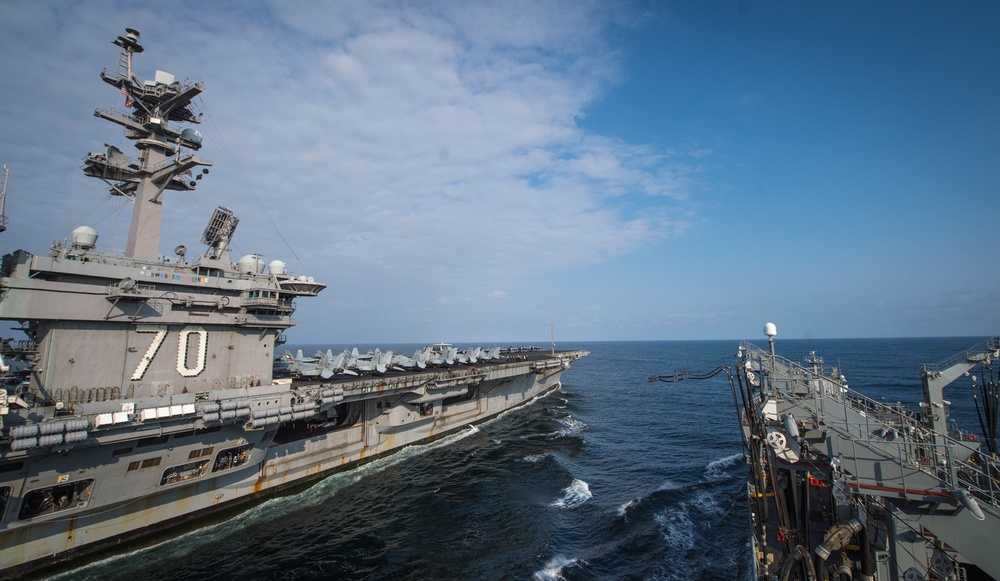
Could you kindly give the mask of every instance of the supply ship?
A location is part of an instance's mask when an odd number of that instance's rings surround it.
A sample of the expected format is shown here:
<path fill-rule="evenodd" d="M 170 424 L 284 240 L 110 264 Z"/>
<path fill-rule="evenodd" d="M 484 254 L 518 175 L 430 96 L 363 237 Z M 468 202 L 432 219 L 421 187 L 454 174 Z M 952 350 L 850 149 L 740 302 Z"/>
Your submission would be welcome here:
<path fill-rule="evenodd" d="M 995 337 L 936 364 L 922 366 L 923 400 L 918 410 L 881 403 L 850 389 L 838 368 L 827 368 L 814 352 L 801 365 L 774 354 L 775 325 L 765 326 L 770 349 L 743 342 L 735 368 L 734 399 L 745 435 L 744 444 L 749 469 L 748 488 L 753 550 L 753 569 L 757 579 L 806 580 L 955 581 L 1000 579 L 1000 466 L 996 452 L 997 387 L 993 367 L 1000 358 L 1000 341 Z M 976 399 L 983 433 L 962 432 L 948 421 L 950 402 L 943 396 L 946 385 L 971 374 L 983 401 Z"/>
<path fill-rule="evenodd" d="M 125 101 L 125 109 L 97 109 L 95 116 L 121 126 L 138 153 L 133 157 L 113 145 L 85 157 L 82 170 L 134 204 L 125 253 L 99 249 L 96 230 L 85 226 L 75 229 L 71 241 L 56 243 L 46 255 L 19 250 L 4 256 L 0 276 L 0 317 L 27 338 L 4 340 L 0 400 L 0 577 L 15 577 L 50 566 L 81 562 L 82 556 L 175 527 L 298 486 L 410 445 L 436 438 L 486 420 L 560 386 L 561 374 L 586 351 L 468 349 L 439 346 L 407 357 L 385 354 L 274 358 L 293 322 L 296 299 L 316 297 L 326 286 L 308 276 L 290 274 L 280 260 L 265 263 L 258 253 L 233 261 L 229 250 L 239 218 L 222 206 L 213 212 L 201 240 L 206 252 L 192 260 L 181 245 L 166 259 L 159 250 L 162 209 L 172 192 L 193 191 L 212 163 L 196 156 L 202 144 L 192 100 L 204 91 L 202 82 L 181 82 L 162 70 L 145 82 L 133 73 L 133 56 L 142 52 L 138 30 L 130 29 L 113 41 L 120 49 L 117 69 L 100 75 Z"/>

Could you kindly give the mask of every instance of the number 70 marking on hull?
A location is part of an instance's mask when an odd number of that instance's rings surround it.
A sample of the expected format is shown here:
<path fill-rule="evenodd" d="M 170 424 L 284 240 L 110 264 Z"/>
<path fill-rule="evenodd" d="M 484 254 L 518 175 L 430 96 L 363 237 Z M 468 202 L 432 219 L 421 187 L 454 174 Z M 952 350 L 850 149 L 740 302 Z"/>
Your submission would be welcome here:
<path fill-rule="evenodd" d="M 185 377 L 192 377 L 201 373 L 205 367 L 207 352 L 207 332 L 201 326 L 189 326 L 180 331 L 178 341 L 177 372 Z M 168 332 L 166 326 L 143 326 L 135 330 L 140 333 L 155 333 L 154 337 L 142 358 L 131 376 L 131 380 L 136 381 L 141 380 L 164 341 Z M 188 339 L 191 334 L 197 335 L 198 339 L 195 367 L 191 368 L 187 366 L 188 352 Z"/>

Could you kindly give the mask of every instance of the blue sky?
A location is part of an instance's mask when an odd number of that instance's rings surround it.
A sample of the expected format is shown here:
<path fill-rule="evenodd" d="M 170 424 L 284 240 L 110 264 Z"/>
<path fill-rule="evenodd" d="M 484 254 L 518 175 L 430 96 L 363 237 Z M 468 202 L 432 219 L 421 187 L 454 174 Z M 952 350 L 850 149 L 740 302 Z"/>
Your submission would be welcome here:
<path fill-rule="evenodd" d="M 151 79 L 156 68 L 205 83 L 202 156 L 216 164 L 195 193 L 169 195 L 160 252 L 184 243 L 192 255 L 213 206 L 230 206 L 242 220 L 233 245 L 237 255 L 259 252 L 329 285 L 318 298 L 300 301 L 290 339 L 297 343 L 481 342 L 544 341 L 555 324 L 557 340 L 756 339 L 765 321 L 774 321 L 783 337 L 983 336 L 1000 330 L 1000 277 L 994 258 L 1000 167 L 1000 5 L 992 2 L 342 2 L 81 2 L 0 0 L 0 161 L 11 167 L 3 253 L 19 248 L 41 253 L 83 223 L 97 229 L 106 248 L 123 248 L 132 209 L 78 169 L 85 154 L 108 143 L 126 147 L 119 127 L 92 117 L 96 107 L 121 107 L 121 97 L 97 75 L 118 62 L 112 40 L 128 26 L 140 29 L 146 51 L 135 59 L 138 76 Z"/>

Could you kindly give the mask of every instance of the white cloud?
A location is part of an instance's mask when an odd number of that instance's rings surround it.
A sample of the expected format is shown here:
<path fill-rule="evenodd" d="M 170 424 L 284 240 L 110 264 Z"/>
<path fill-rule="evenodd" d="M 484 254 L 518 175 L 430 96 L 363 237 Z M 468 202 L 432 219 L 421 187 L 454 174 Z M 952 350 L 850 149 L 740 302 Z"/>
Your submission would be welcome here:
<path fill-rule="evenodd" d="M 424 4 L 361 2 L 313 3 L 277 2 L 266 8 L 233 4 L 189 11 L 173 6 L 121 10 L 119 6 L 26 8 L 16 31 L 10 22 L 0 25 L 0 48 L 20 52 L 28 61 L 6 78 L 0 155 L 18 151 L 11 197 L 36 189 L 51 192 L 56 211 L 17 202 L 18 220 L 53 226 L 58 232 L 23 233 L 33 251 L 76 226 L 86 201 L 101 199 L 102 185 L 79 175 L 79 158 L 106 143 L 128 146 L 117 127 L 88 118 L 96 105 L 117 106 L 120 96 L 96 77 L 101 67 L 115 67 L 118 49 L 110 44 L 123 24 L 140 28 L 146 51 L 135 58 L 138 75 L 148 79 L 156 68 L 205 82 L 205 148 L 198 154 L 217 163 L 196 194 L 169 193 L 162 249 L 195 245 L 213 205 L 227 205 L 242 219 L 233 246 L 239 253 L 261 252 L 328 283 L 337 301 L 376 308 L 410 301 L 446 305 L 470 301 L 455 297 L 507 297 L 497 286 L 527 275 L 605 261 L 683 231 L 692 222 L 676 204 L 690 193 L 694 169 L 665 154 L 582 131 L 576 123 L 617 74 L 615 58 L 604 37 L 617 15 L 601 3 L 574 2 L 497 4 L 490 2 Z M 123 247 L 131 210 L 119 209 L 116 228 L 101 229 L 102 243 Z M 282 233 L 278 235 L 253 202 L 263 207 Z M 38 37 L 61 41 L 37 51 Z M 60 80 L 62 93 L 40 87 Z"/>

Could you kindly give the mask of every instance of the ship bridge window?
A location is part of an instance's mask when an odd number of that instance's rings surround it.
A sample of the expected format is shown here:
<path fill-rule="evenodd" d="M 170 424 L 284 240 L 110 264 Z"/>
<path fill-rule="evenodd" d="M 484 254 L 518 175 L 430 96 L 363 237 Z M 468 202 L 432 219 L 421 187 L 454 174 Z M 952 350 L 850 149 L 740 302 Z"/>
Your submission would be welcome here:
<path fill-rule="evenodd" d="M 160 483 L 162 485 L 166 485 L 184 481 L 203 476 L 208 472 L 208 467 L 210 460 L 200 460 L 202 461 L 193 462 L 169 468 L 164 471 Z"/>
<path fill-rule="evenodd" d="M 25 495 L 19 514 L 19 520 L 25 520 L 74 508 L 84 506 L 92 493 L 94 479 L 87 479 L 30 491 Z"/>
<path fill-rule="evenodd" d="M 253 448 L 252 443 L 222 450 L 217 454 L 212 470 L 214 472 L 220 471 L 241 466 L 247 463 L 250 458 L 250 453 Z"/>

